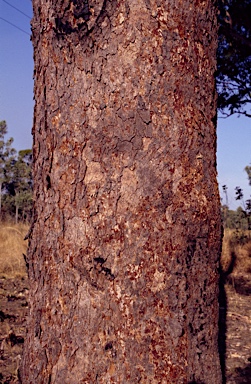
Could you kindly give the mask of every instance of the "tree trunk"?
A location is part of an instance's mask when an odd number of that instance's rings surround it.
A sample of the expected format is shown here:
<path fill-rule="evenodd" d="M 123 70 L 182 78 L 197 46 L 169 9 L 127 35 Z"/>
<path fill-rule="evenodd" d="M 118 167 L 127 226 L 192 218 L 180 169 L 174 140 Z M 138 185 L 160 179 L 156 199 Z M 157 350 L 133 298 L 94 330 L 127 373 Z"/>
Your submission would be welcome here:
<path fill-rule="evenodd" d="M 33 0 L 34 16 L 32 24 L 35 66 L 34 170 L 34 220 L 29 249 L 30 305 L 31 312 L 21 371 L 22 383 L 87 383 L 192 383 L 219 384 L 221 380 L 217 341 L 218 331 L 218 262 L 220 250 L 220 215 L 218 189 L 216 180 L 215 131 L 216 112 L 214 79 L 217 35 L 215 1 L 103 0 L 77 1 Z"/>
<path fill-rule="evenodd" d="M 0 222 L 2 218 L 2 181 L 0 181 Z"/>

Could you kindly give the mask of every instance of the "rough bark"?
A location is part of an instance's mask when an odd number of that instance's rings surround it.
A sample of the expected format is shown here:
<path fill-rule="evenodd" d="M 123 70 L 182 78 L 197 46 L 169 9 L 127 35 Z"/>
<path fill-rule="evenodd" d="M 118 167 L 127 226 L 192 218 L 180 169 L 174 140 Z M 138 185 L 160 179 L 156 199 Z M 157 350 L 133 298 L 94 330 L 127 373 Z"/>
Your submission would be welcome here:
<path fill-rule="evenodd" d="M 29 245 L 30 315 L 21 372 L 22 383 L 117 383 L 222 383 L 217 344 L 218 323 L 218 261 L 220 249 L 220 216 L 218 191 L 216 179 L 215 90 L 214 78 L 217 35 L 215 1 L 104 0 L 76 1 L 64 0 L 33 0 L 34 16 L 32 24 L 35 65 L 34 164 L 34 222 Z"/>

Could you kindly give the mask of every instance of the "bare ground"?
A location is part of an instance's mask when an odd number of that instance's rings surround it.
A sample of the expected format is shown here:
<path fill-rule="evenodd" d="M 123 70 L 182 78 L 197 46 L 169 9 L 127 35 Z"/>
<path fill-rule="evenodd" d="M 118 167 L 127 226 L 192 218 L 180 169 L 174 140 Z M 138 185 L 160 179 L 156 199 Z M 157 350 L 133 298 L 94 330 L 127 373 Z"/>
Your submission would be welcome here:
<path fill-rule="evenodd" d="M 28 305 L 27 300 L 28 284 L 27 277 L 16 276 L 15 278 L 8 278 L 1 276 L 0 279 L 0 383 L 3 384 L 12 383 L 10 384 L 19 383 L 18 376 L 18 369 L 20 362 L 26 330 L 25 325 L 25 320 L 28 313 Z"/>
<path fill-rule="evenodd" d="M 229 283 L 225 285 L 225 289 L 227 298 L 226 335 L 226 384 L 251 384 L 251 274 L 246 274 L 244 275 L 236 275 L 230 279 Z"/>

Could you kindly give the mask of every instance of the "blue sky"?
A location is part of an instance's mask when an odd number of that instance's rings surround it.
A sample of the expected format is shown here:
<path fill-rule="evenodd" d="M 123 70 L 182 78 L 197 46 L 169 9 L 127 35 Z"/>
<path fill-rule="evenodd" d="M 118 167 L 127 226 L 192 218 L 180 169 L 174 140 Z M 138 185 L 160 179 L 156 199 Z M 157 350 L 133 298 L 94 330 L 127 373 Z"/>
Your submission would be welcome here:
<path fill-rule="evenodd" d="M 14 138 L 14 146 L 17 150 L 31 148 L 32 144 L 31 129 L 32 125 L 33 105 L 33 51 L 29 36 L 30 30 L 30 22 L 28 16 L 32 17 L 32 7 L 31 0 L 0 0 L 0 115 L 0 120 L 7 120 L 9 135 Z M 218 136 L 217 144 L 218 148 L 217 153 L 218 172 L 219 188 L 222 193 L 222 185 L 226 184 L 228 188 L 229 206 L 234 209 L 238 207 L 239 203 L 235 201 L 235 186 L 243 187 L 245 199 L 249 199 L 251 192 L 251 186 L 249 186 L 246 174 L 244 170 L 245 166 L 251 164 L 251 119 L 243 117 L 234 116 L 226 119 L 219 119 L 217 132 Z M 26 14 L 19 13 L 14 7 Z M 5 21 L 10 22 L 16 26 L 11 25 Z M 17 27 L 23 30 L 21 32 Z"/>
<path fill-rule="evenodd" d="M 33 50 L 29 35 L 12 26 L 2 19 L 3 18 L 30 34 L 30 22 L 28 18 L 10 6 L 5 1 L 1 0 L 0 1 L 0 120 L 7 120 L 9 134 L 14 138 L 14 146 L 17 150 L 22 149 L 31 148 L 32 144 L 31 129 L 32 125 L 33 105 Z M 30 0 L 8 0 L 8 3 L 16 7 L 22 11 L 28 16 L 32 16 L 32 6 Z"/>

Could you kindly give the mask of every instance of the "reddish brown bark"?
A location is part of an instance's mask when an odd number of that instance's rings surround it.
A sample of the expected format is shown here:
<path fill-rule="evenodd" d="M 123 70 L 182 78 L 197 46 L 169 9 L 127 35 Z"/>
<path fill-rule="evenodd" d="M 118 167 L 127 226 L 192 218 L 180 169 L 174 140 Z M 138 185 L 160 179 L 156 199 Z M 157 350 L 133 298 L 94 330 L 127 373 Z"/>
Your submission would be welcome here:
<path fill-rule="evenodd" d="M 29 246 L 30 302 L 31 313 L 21 371 L 22 383 L 193 383 L 217 384 L 221 382 L 217 343 L 218 323 L 218 262 L 220 247 L 220 216 L 215 164 L 215 118 L 216 114 L 214 77 L 217 34 L 214 1 L 177 1 L 139 0 L 105 1 L 33 0 L 34 16 L 32 25 L 35 63 L 34 178 L 34 222 Z"/>

